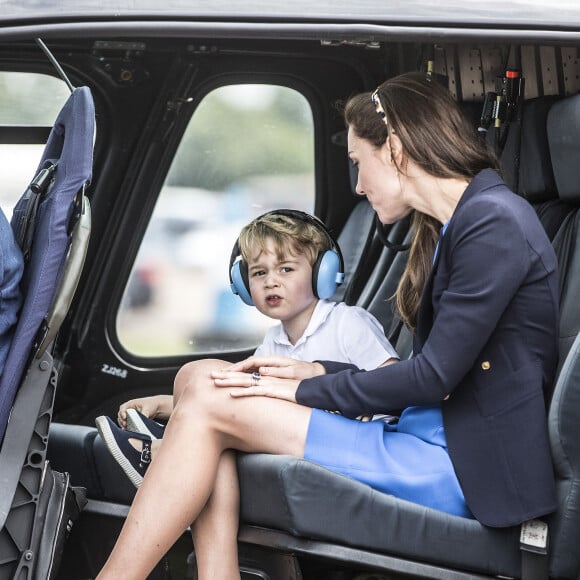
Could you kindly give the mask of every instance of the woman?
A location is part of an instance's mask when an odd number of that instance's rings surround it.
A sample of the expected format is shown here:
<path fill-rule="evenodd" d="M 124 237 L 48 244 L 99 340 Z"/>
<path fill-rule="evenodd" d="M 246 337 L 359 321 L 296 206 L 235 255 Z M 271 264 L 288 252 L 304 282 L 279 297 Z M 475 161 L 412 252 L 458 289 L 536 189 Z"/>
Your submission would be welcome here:
<path fill-rule="evenodd" d="M 351 466 L 334 464 L 336 454 L 319 443 L 339 436 L 343 456 L 371 458 L 366 475 L 357 464 L 349 475 L 405 497 L 413 471 L 433 462 L 431 494 L 422 493 L 414 500 L 427 505 L 441 493 L 457 508 L 461 504 L 485 525 L 508 526 L 554 511 L 556 503 L 545 416 L 545 401 L 550 395 L 556 365 L 558 312 L 556 258 L 531 206 L 508 190 L 493 168 L 495 164 L 446 90 L 418 74 L 407 74 L 384 82 L 375 93 L 355 97 L 345 107 L 350 158 L 359 168 L 357 192 L 367 197 L 383 223 L 391 223 L 414 211 L 415 235 L 408 264 L 396 294 L 401 317 L 414 331 L 414 357 L 371 372 L 332 362 L 303 363 L 285 359 L 252 357 L 232 367 L 218 360 L 188 364 L 179 371 L 175 383 L 176 405 L 159 452 L 141 486 L 118 541 L 99 578 L 144 578 L 187 526 L 206 513 L 221 480 L 220 458 L 232 449 L 303 456 L 345 473 Z M 369 413 L 385 413 L 404 408 L 397 431 L 379 422 L 364 423 L 347 418 Z M 240 578 L 233 564 L 225 564 L 215 577 Z M 383 460 L 384 479 L 375 475 Z M 429 461 L 413 461 L 424 451 Z M 343 416 L 318 410 L 340 410 Z M 248 372 L 258 370 L 260 378 Z"/>

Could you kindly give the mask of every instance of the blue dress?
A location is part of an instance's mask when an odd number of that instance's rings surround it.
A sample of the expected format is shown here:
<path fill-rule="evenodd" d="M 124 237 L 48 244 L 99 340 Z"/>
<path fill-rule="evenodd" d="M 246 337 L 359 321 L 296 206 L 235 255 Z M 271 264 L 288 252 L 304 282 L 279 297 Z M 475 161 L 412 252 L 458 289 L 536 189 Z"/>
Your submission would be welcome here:
<path fill-rule="evenodd" d="M 365 483 L 378 490 L 406 500 L 459 516 L 473 518 L 465 500 L 447 450 L 441 407 L 436 405 L 410 407 L 404 410 L 397 424 L 391 425 L 382 421 L 362 422 L 314 409 L 311 419 L 306 441 L 305 458 L 341 474 Z M 448 225 L 449 220 L 441 227 L 440 238 L 444 235 Z M 433 263 L 439 249 L 439 241 L 435 249 Z"/>
<path fill-rule="evenodd" d="M 469 518 L 473 517 L 466 503 L 447 450 L 440 405 L 410 407 L 404 410 L 397 424 L 391 425 L 381 421 L 363 422 L 313 408 L 306 440 L 304 457 L 335 472 L 352 478 L 390 495 L 455 515 Z"/>

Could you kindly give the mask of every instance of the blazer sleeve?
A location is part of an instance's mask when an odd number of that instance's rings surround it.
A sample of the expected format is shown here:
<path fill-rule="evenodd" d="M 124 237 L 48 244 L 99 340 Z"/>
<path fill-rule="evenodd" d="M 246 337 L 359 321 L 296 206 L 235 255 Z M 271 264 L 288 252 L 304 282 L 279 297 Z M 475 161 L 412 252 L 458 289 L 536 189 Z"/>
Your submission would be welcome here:
<path fill-rule="evenodd" d="M 530 267 L 529 247 L 523 230 L 519 225 L 517 216 L 510 206 L 483 198 L 466 205 L 454 215 L 439 248 L 440 255 L 432 285 L 432 295 L 423 297 L 422 308 L 425 308 L 425 298 L 433 304 L 433 322 L 420 353 L 410 359 L 370 371 L 363 371 L 352 368 L 341 371 L 339 366 L 324 364 L 327 372 L 334 373 L 301 381 L 296 394 L 297 402 L 310 407 L 339 410 L 348 417 L 355 417 L 363 413 L 382 413 L 415 405 L 440 403 L 457 385 L 476 363 L 478 356 L 494 332 L 502 314 L 522 283 Z"/>

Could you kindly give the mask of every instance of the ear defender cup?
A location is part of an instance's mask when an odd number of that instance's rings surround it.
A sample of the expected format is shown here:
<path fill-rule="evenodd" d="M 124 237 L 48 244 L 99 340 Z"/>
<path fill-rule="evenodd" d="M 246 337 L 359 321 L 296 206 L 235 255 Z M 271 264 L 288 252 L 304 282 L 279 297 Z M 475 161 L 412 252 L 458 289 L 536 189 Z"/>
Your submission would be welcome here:
<path fill-rule="evenodd" d="M 328 250 L 323 253 L 321 253 L 313 266 L 312 279 L 312 286 L 314 295 L 321 299 L 327 299 L 333 296 L 339 284 L 343 281 L 344 275 L 340 270 L 341 266 L 339 257 L 336 251 L 332 250 Z"/>
<path fill-rule="evenodd" d="M 249 290 L 249 281 L 247 267 L 241 258 L 235 261 L 232 266 L 230 272 L 231 288 L 233 293 L 239 296 L 246 305 L 255 306 Z"/>
<path fill-rule="evenodd" d="M 321 253 L 313 266 L 312 279 L 312 289 L 315 296 L 321 299 L 328 299 L 334 294 L 337 288 L 344 280 L 344 261 L 339 246 L 322 221 L 317 218 L 299 210 L 283 209 L 273 211 L 262 215 L 275 214 L 283 215 L 305 221 L 314 225 L 325 233 L 332 243 L 332 249 Z M 230 285 L 232 292 L 240 297 L 244 303 L 250 306 L 254 306 L 249 287 L 249 278 L 247 266 L 241 259 L 238 240 L 236 240 L 230 258 Z"/>

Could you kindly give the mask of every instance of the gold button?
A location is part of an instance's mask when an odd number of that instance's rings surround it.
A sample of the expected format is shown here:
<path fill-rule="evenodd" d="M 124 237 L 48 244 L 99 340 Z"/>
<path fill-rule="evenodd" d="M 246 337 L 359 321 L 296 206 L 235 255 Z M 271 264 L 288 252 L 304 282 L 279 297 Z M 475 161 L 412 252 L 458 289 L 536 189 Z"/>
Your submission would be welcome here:
<path fill-rule="evenodd" d="M 491 367 L 491 365 L 489 361 L 483 361 L 481 364 L 482 371 L 483 370 L 489 370 Z"/>

